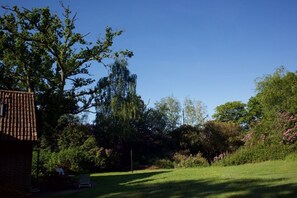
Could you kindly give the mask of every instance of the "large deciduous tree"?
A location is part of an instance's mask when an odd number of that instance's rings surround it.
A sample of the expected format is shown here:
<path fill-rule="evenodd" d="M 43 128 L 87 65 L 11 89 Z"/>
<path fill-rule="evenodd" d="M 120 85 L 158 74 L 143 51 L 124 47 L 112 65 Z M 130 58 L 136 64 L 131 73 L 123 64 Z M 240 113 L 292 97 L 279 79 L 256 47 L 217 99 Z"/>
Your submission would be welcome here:
<path fill-rule="evenodd" d="M 243 126 L 246 124 L 245 121 L 245 117 L 247 113 L 246 108 L 246 104 L 243 103 L 239 101 L 234 101 L 232 102 L 228 102 L 222 105 L 217 106 L 215 110 L 215 114 L 213 116 L 217 121 L 228 122 L 233 122 Z"/>
<path fill-rule="evenodd" d="M 183 117 L 183 124 L 194 126 L 201 126 L 205 123 L 207 116 L 207 110 L 206 105 L 205 105 L 200 101 L 192 100 L 188 98 L 185 98 L 184 102 Z"/>
<path fill-rule="evenodd" d="M 197 155 L 196 154 L 202 149 L 200 149 L 202 144 L 201 143 L 200 133 L 201 131 L 198 127 L 194 127 L 190 125 L 182 125 L 176 129 L 173 132 L 172 130 L 171 136 L 174 143 L 177 151 L 180 152 L 186 153 L 189 152 L 189 154 Z"/>
<path fill-rule="evenodd" d="M 36 106 L 38 111 L 39 125 L 39 131 L 50 136 L 57 123 L 57 121 L 61 115 L 69 113 L 75 114 L 83 111 L 94 105 L 94 98 L 96 94 L 96 87 L 92 86 L 95 80 L 90 75 L 89 70 L 92 60 L 101 63 L 103 59 L 117 56 L 121 53 L 128 56 L 133 56 L 132 52 L 127 50 L 122 52 L 113 53 L 110 47 L 113 45 L 114 38 L 122 34 L 122 31 L 114 31 L 109 26 L 105 30 L 105 37 L 98 39 L 94 44 L 86 40 L 87 34 L 79 33 L 75 31 L 75 27 L 76 15 L 72 15 L 69 8 L 62 5 L 64 9 L 63 17 L 60 17 L 48 8 L 21 9 L 17 7 L 1 7 L 7 12 L 0 17 L 0 88 L 5 89 L 23 90 L 36 93 Z"/>
<path fill-rule="evenodd" d="M 292 144 L 295 140 L 296 132 L 294 135 L 294 119 L 297 113 L 297 72 L 292 72 L 286 71 L 284 67 L 279 67 L 273 74 L 267 75 L 262 78 L 258 79 L 257 84 L 257 93 L 256 98 L 258 103 L 261 108 L 261 121 L 254 128 L 254 136 L 252 141 L 259 143 L 259 140 L 263 141 L 268 144 L 277 144 L 280 142 L 287 143 L 291 141 Z"/>
<path fill-rule="evenodd" d="M 239 126 L 235 123 L 231 122 L 209 121 L 207 122 L 206 122 L 203 129 L 200 133 L 201 151 L 203 155 L 208 161 L 211 164 L 215 156 L 218 156 L 223 153 L 233 152 L 237 149 L 242 145 L 242 141 L 240 139 L 240 132 L 241 130 Z"/>
<path fill-rule="evenodd" d="M 135 74 L 131 74 L 127 67 L 127 60 L 119 58 L 114 63 L 110 65 L 109 75 L 100 79 L 97 85 L 99 91 L 96 100 L 96 112 L 97 110 L 96 122 L 99 127 L 106 128 L 102 131 L 110 133 L 107 135 L 112 139 L 124 140 L 130 135 L 133 130 L 132 124 L 142 113 L 144 109 L 144 105 L 142 101 L 136 92 L 136 81 L 137 77 Z"/>
<path fill-rule="evenodd" d="M 257 90 L 258 94 L 257 97 L 262 107 L 265 114 L 266 115 L 277 112 L 283 112 L 281 111 L 289 112 L 295 114 L 297 113 L 297 72 L 289 72 L 285 71 L 284 67 L 280 67 L 272 75 L 268 75 L 258 80 L 257 85 Z"/>
<path fill-rule="evenodd" d="M 249 129 L 259 122 L 263 117 L 263 112 L 262 107 L 259 101 L 259 97 L 257 96 L 253 97 L 251 97 L 248 102 L 246 107 L 247 113 L 244 119 L 247 124 L 247 125 Z"/>
<path fill-rule="evenodd" d="M 166 120 L 166 124 L 165 131 L 171 131 L 175 129 L 180 125 L 181 121 L 181 106 L 179 101 L 172 96 L 168 96 L 168 97 L 163 98 L 158 102 L 155 103 L 155 106 L 156 110 L 160 112 L 163 116 L 164 120 Z"/>

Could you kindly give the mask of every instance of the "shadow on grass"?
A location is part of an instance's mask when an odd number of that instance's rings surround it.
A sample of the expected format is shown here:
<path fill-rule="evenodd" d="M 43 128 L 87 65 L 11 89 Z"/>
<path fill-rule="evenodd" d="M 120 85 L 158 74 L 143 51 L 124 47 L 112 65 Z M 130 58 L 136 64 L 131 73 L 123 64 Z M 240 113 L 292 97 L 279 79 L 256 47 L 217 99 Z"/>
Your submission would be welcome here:
<path fill-rule="evenodd" d="M 69 197 L 73 198 L 78 197 L 163 197 L 181 197 L 179 198 L 188 197 L 243 197 L 241 198 L 250 197 L 297 197 L 297 183 L 287 183 L 285 179 L 242 179 L 240 180 L 228 179 L 217 181 L 215 179 L 209 180 L 195 180 L 173 181 L 165 181 L 162 183 L 154 183 L 154 179 L 152 176 L 163 173 L 165 172 L 153 172 L 149 173 L 142 173 L 126 175 L 93 176 L 92 179 L 95 183 L 95 188 L 62 197 Z"/>

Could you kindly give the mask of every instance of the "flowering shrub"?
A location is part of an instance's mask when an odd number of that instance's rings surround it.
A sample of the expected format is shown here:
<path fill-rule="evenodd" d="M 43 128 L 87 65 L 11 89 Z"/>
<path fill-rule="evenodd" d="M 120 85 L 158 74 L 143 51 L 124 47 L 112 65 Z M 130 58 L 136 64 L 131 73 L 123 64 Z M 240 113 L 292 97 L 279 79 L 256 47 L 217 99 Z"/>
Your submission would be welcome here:
<path fill-rule="evenodd" d="M 221 153 L 220 155 L 214 157 L 213 161 L 216 162 L 223 159 L 229 155 L 229 153 L 227 152 L 223 152 L 225 153 Z"/>
<path fill-rule="evenodd" d="M 253 135 L 253 133 L 248 133 L 245 135 L 244 136 L 241 140 L 245 143 L 251 140 Z"/>
<path fill-rule="evenodd" d="M 245 143 L 244 144 L 244 145 L 248 145 L 252 144 L 252 140 L 254 136 L 254 133 L 252 132 L 248 132 L 250 133 L 245 134 L 243 138 L 240 140 Z"/>
<path fill-rule="evenodd" d="M 285 144 L 293 144 L 297 139 L 297 118 L 293 114 L 285 112 L 286 113 L 282 113 L 281 118 L 285 126 L 285 129 L 283 133 L 282 142 Z"/>

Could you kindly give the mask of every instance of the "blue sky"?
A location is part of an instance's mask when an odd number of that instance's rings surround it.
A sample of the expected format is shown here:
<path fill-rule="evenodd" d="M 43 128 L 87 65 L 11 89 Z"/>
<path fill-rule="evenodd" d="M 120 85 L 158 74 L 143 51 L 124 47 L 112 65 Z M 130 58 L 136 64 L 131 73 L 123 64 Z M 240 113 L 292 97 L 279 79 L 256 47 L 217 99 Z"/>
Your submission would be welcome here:
<path fill-rule="evenodd" d="M 124 34 L 115 40 L 114 49 L 119 50 L 129 49 L 133 51 L 135 55 L 129 62 L 130 71 L 138 75 L 138 92 L 144 101 L 152 106 L 162 98 L 171 95 L 175 96 L 181 102 L 187 97 L 201 101 L 208 107 L 208 111 L 211 116 L 215 107 L 230 101 L 238 101 L 247 102 L 250 97 L 255 95 L 255 79 L 274 72 L 276 68 L 282 65 L 289 71 L 297 71 L 297 1 L 293 0 L 212 0 L 208 1 L 194 0 L 111 0 L 91 0 L 79 1 L 69 0 L 72 11 L 77 13 L 77 31 L 83 33 L 91 33 L 87 38 L 91 41 L 95 41 L 98 36 L 104 36 L 104 27 L 109 26 L 117 30 L 125 30 Z M 16 5 L 28 8 L 49 6 L 53 11 L 60 12 L 59 0 L 2 0 L 0 5 Z M 102 77 L 103 72 L 99 65 L 94 65 L 91 70 L 97 78 Z M 68 0 L 63 3 L 68 4 Z"/>

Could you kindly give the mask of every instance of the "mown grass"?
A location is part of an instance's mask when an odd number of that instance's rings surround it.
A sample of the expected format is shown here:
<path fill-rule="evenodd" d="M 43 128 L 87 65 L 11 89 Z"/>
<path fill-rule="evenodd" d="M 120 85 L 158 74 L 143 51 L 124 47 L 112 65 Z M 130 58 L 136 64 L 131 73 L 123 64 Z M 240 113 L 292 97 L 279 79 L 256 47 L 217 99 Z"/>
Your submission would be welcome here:
<path fill-rule="evenodd" d="M 108 198 L 113 197 L 202 197 L 297 197 L 297 161 L 272 161 L 255 164 L 249 164 L 237 166 L 220 167 L 216 166 L 212 167 L 162 170 L 146 171 L 137 171 L 133 173 L 112 173 L 92 174 L 92 180 L 94 184 L 93 188 L 70 194 L 59 196 L 61 198 L 102 197 Z"/>

